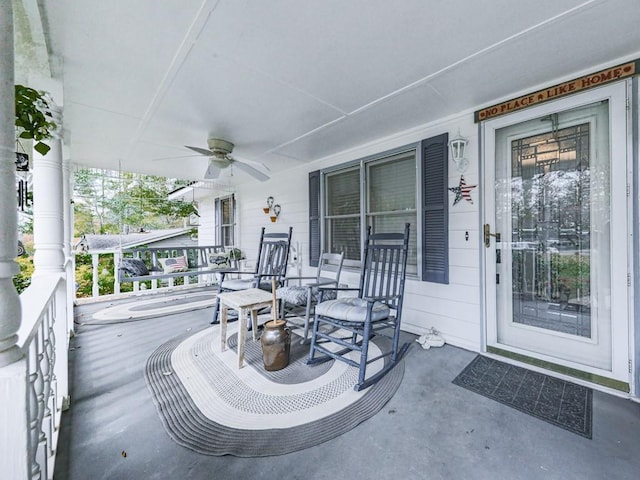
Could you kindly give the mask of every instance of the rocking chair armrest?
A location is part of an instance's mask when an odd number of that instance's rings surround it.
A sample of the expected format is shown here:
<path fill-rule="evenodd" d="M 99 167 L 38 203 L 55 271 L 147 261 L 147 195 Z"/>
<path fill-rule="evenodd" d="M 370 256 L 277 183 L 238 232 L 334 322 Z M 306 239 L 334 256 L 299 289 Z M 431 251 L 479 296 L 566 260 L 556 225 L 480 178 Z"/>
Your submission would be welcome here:
<path fill-rule="evenodd" d="M 307 284 L 305 286 L 322 288 L 326 290 L 331 289 L 338 289 L 337 281 L 336 280 L 324 279 L 326 280 L 322 280 L 315 282 Z M 329 286 L 334 284 L 334 287 Z"/>
<path fill-rule="evenodd" d="M 290 282 L 288 281 L 297 280 L 314 280 L 317 278 L 314 276 L 297 276 L 295 277 L 286 277 L 283 279 L 285 284 L 287 284 Z"/>

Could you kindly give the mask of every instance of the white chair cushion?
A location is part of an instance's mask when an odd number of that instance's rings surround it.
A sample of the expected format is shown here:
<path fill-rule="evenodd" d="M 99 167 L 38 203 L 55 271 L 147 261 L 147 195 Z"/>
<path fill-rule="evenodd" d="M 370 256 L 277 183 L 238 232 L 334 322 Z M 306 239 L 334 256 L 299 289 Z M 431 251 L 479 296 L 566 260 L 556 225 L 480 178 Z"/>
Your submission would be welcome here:
<path fill-rule="evenodd" d="M 349 297 L 350 298 L 342 298 L 334 300 L 324 301 L 316 306 L 315 312 L 316 314 L 340 320 L 355 322 L 364 322 L 366 318 L 367 308 L 367 301 L 362 299 Z M 390 311 L 389 307 L 379 302 L 375 302 L 372 311 L 372 321 L 376 321 L 385 319 L 389 317 Z"/>

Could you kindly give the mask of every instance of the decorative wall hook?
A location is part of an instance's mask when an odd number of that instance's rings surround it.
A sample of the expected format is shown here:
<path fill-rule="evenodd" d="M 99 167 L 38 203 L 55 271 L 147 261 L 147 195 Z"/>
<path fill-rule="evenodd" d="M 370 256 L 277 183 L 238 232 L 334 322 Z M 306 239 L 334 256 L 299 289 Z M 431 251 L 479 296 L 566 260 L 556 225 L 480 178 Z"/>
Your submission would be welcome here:
<path fill-rule="evenodd" d="M 271 211 L 272 208 L 274 204 L 274 198 L 273 196 L 269 196 L 267 199 L 267 207 L 264 207 L 263 209 L 264 213 L 268 215 Z"/>

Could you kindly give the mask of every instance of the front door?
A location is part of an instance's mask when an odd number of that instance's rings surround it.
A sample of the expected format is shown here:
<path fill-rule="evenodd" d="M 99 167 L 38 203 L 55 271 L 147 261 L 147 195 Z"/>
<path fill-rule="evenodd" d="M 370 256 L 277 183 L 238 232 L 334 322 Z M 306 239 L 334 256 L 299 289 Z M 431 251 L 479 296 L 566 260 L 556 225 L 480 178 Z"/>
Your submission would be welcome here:
<path fill-rule="evenodd" d="M 625 83 L 611 86 L 489 122 L 483 125 L 485 148 L 485 261 L 487 302 L 487 347 L 492 351 L 519 354 L 519 358 L 541 360 L 549 365 L 562 366 L 569 373 L 576 371 L 591 374 L 588 378 L 605 378 L 628 382 L 627 209 Z"/>

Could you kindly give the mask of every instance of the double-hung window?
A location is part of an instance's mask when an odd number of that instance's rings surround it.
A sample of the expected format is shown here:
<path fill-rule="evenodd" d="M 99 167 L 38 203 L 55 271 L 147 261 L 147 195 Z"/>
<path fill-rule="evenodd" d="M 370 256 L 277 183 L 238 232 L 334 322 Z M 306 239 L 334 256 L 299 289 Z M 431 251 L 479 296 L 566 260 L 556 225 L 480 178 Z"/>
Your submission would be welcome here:
<path fill-rule="evenodd" d="M 406 222 L 411 224 L 410 252 L 408 259 L 408 273 L 417 273 L 416 193 L 417 189 L 416 170 L 416 150 L 412 149 L 401 153 L 364 160 L 352 165 L 325 173 L 323 193 L 324 203 L 324 250 L 332 252 L 345 252 L 345 265 L 357 266 L 361 259 L 362 239 L 368 225 L 375 233 L 392 232 L 402 232 Z"/>
<path fill-rule="evenodd" d="M 216 199 L 216 236 L 218 244 L 227 247 L 235 246 L 234 245 L 235 213 L 235 204 L 233 195 L 229 195 L 229 196 Z"/>

